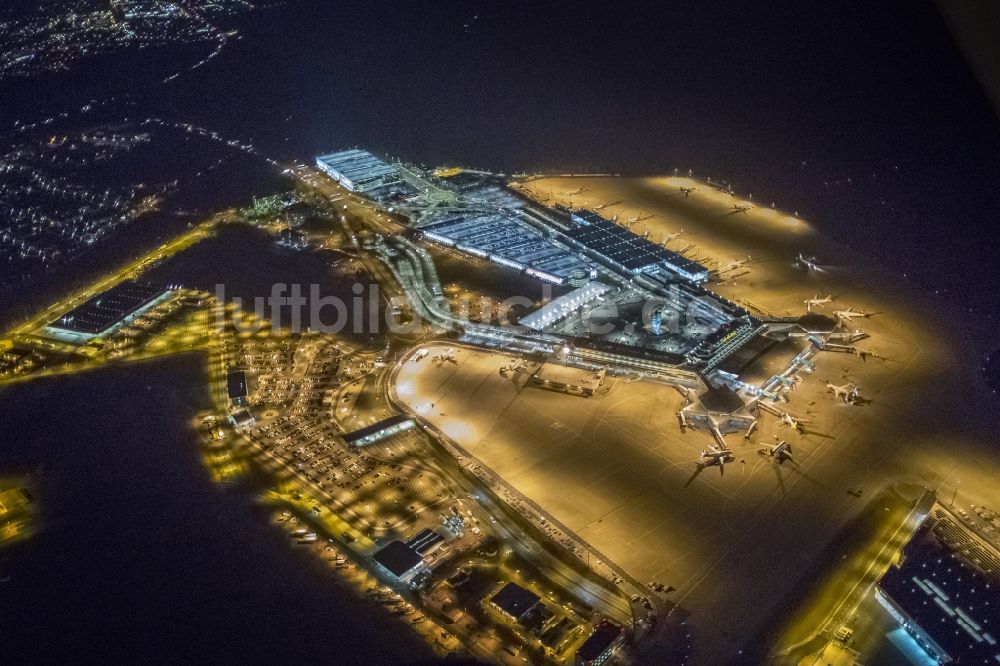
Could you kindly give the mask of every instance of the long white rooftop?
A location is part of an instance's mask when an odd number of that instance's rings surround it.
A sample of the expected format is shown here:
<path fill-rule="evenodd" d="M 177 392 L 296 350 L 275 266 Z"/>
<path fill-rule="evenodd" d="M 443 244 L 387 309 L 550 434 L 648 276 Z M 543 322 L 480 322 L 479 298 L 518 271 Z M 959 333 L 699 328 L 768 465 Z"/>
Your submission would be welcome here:
<path fill-rule="evenodd" d="M 600 282 L 593 281 L 554 300 L 544 306 L 520 319 L 519 324 L 535 330 L 541 330 L 568 317 L 575 312 L 596 300 L 607 292 L 611 291 L 611 287 Z"/>

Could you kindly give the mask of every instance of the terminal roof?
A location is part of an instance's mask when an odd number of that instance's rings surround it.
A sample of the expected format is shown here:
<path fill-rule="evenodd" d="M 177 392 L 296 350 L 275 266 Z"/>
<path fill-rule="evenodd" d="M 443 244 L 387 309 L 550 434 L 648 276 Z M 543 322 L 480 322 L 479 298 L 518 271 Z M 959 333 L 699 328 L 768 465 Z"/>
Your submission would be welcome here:
<path fill-rule="evenodd" d="M 817 333 L 821 334 L 833 332 L 838 327 L 838 322 L 833 318 L 826 315 L 814 312 L 810 312 L 799 318 L 798 323 L 800 327 L 808 333 Z"/>
<path fill-rule="evenodd" d="M 652 242 L 605 218 L 593 211 L 584 210 L 574 212 L 572 220 L 582 223 L 566 232 L 568 236 L 596 252 L 613 260 L 631 270 L 638 270 L 656 264 L 665 263 L 691 274 L 699 274 L 706 270 L 702 265 Z"/>
<path fill-rule="evenodd" d="M 699 400 L 704 408 L 708 411 L 729 414 L 736 412 L 744 407 L 744 402 L 738 393 L 727 387 L 722 387 L 710 389 L 699 396 Z"/>

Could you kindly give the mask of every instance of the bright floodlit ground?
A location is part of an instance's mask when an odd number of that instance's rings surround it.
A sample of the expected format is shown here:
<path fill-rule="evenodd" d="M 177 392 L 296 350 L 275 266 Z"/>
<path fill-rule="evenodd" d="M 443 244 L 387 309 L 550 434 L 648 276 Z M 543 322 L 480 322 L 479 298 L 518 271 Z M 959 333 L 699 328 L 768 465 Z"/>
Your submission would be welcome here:
<path fill-rule="evenodd" d="M 769 209 L 734 212 L 732 197 L 686 179 L 554 178 L 529 182 L 526 187 L 548 203 L 571 203 L 562 193 L 585 187 L 571 202 L 576 206 L 624 201 L 605 210 L 606 215 L 654 215 L 644 222 L 654 240 L 683 229 L 690 234 L 671 243 L 676 250 L 693 243 L 692 255 L 727 261 L 752 255 L 751 273 L 730 284 L 712 286 L 720 293 L 779 315 L 803 313 L 805 298 L 830 293 L 837 299 L 820 312 L 852 307 L 881 313 L 857 325 L 872 336 L 858 346 L 881 353 L 883 361 L 836 353 L 818 354 L 815 371 L 791 394 L 788 411 L 811 422 L 806 435 L 792 432 L 766 413 L 752 443 L 769 443 L 775 434 L 792 442 L 797 463 L 778 467 L 737 434 L 727 437 L 738 458 L 722 477 L 716 467 L 695 474 L 699 452 L 713 443 L 705 431 L 680 432 L 676 413 L 683 401 L 675 388 L 651 382 L 612 380 L 591 399 L 534 388 L 523 373 L 512 381 L 498 373 L 510 356 L 462 348 L 457 364 L 405 361 L 396 383 L 400 399 L 635 577 L 676 586 L 675 598 L 691 613 L 696 635 L 715 637 L 698 651 L 701 664 L 722 658 L 753 637 L 803 594 L 826 545 L 880 489 L 897 482 L 916 482 L 949 497 L 959 481 L 959 501 L 1000 504 L 1000 489 L 990 482 L 1000 474 L 990 443 L 997 428 L 996 407 L 977 374 L 976 349 L 949 328 L 944 306 L 862 272 L 848 252 L 820 238 L 804 220 Z M 798 347 L 787 342 L 752 368 L 749 377 L 756 381 L 780 370 Z M 848 407 L 825 391 L 823 380 L 858 384 L 871 404 Z M 801 250 L 828 266 L 824 272 L 807 272 L 792 263 Z M 679 193 L 680 185 L 699 187 L 688 198 Z M 847 493 L 849 489 L 862 489 L 861 499 Z"/>

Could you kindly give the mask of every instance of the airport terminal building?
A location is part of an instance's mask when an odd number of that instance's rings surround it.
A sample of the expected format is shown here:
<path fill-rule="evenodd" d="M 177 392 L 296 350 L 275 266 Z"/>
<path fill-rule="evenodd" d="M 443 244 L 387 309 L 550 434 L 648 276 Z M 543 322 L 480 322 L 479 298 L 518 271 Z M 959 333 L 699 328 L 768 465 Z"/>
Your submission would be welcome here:
<path fill-rule="evenodd" d="M 544 330 L 564 320 L 583 308 L 600 300 L 603 295 L 611 291 L 610 287 L 600 282 L 594 281 L 569 293 L 559 297 L 524 317 L 519 322 L 520 324 L 534 330 Z"/>
<path fill-rule="evenodd" d="M 689 282 L 702 283 L 710 277 L 707 268 L 698 263 L 648 240 L 590 210 L 578 210 L 571 213 L 570 218 L 577 226 L 566 231 L 566 235 L 583 249 L 599 256 L 605 261 L 620 269 L 634 274 L 649 273 L 663 266 Z"/>

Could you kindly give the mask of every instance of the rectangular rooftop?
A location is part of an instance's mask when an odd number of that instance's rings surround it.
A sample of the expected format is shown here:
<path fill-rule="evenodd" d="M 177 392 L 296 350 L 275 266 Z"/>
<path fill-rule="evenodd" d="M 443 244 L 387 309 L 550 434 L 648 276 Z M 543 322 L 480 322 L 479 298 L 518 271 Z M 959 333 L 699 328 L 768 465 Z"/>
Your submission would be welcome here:
<path fill-rule="evenodd" d="M 350 191 L 364 192 L 399 182 L 398 169 L 395 165 L 389 164 L 367 151 L 358 149 L 351 149 L 316 157 L 316 164 L 319 169 L 339 182 Z"/>
<path fill-rule="evenodd" d="M 420 231 L 429 239 L 518 270 L 522 270 L 540 279 L 559 284 L 572 278 L 583 280 L 590 274 L 591 268 L 587 262 L 545 236 L 542 232 L 523 221 L 516 214 L 496 213 L 479 213 L 436 220 L 420 227 Z"/>
<path fill-rule="evenodd" d="M 343 438 L 348 444 L 360 447 L 385 438 L 397 433 L 415 427 L 415 422 L 410 417 L 401 414 L 388 417 L 380 421 L 345 434 Z"/>
<path fill-rule="evenodd" d="M 513 582 L 507 582 L 490 600 L 497 608 L 515 620 L 519 622 L 540 603 L 540 599 L 537 595 Z"/>
<path fill-rule="evenodd" d="M 888 600 L 894 611 L 902 613 L 912 622 L 911 631 L 926 650 L 945 662 L 953 660 L 959 663 L 1000 663 L 1000 624 L 995 610 L 1000 604 L 1000 586 L 996 586 L 992 566 L 975 566 L 940 540 L 962 539 L 955 536 L 963 529 L 947 518 L 928 520 L 904 551 L 901 565 L 890 567 L 878 586 L 885 606 Z"/>
<path fill-rule="evenodd" d="M 613 222 L 590 210 L 581 210 L 572 212 L 571 219 L 577 226 L 566 231 L 566 235 L 590 251 L 600 255 L 612 263 L 634 273 L 645 272 L 659 266 L 664 266 L 689 281 L 700 282 L 708 279 L 708 270 L 700 264 L 650 241 Z"/>
<path fill-rule="evenodd" d="M 106 331 L 151 304 L 169 291 L 163 287 L 147 283 L 125 281 L 94 297 L 68 312 L 51 325 L 52 328 L 95 336 Z"/>

